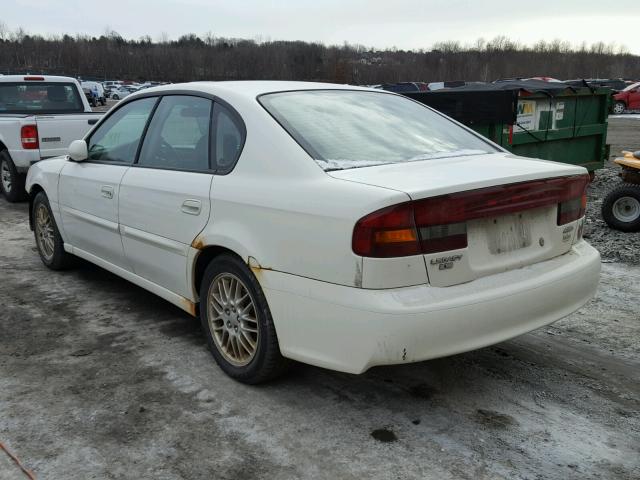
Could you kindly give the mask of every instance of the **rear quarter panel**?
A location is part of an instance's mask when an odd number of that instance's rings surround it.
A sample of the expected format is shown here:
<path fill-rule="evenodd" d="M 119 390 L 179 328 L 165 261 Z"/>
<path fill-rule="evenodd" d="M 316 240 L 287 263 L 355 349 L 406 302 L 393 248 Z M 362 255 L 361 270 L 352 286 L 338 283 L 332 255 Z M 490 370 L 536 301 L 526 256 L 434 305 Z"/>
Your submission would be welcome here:
<path fill-rule="evenodd" d="M 362 287 L 362 257 L 353 254 L 351 243 L 353 228 L 357 220 L 366 214 L 394 203 L 399 203 L 409 198 L 404 194 L 364 185 L 351 184 L 330 179 L 266 182 L 261 177 L 230 176 L 215 178 L 212 190 L 212 202 L 211 219 L 209 225 L 201 235 L 204 244 L 225 246 L 238 254 L 246 261 L 252 256 L 261 269 L 274 270 L 332 283 Z"/>

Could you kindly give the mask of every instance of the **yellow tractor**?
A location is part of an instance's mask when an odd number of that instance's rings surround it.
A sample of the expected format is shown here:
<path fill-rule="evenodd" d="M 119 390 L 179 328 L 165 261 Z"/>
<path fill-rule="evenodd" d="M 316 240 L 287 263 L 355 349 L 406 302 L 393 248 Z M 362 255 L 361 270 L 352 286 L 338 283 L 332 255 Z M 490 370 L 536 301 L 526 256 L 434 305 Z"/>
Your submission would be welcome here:
<path fill-rule="evenodd" d="M 623 156 L 615 159 L 614 162 L 622 167 L 621 177 L 624 182 L 615 188 L 606 195 L 602 205 L 602 214 L 605 221 L 611 228 L 626 232 L 636 232 L 640 231 L 640 151 L 633 152 L 623 151 Z"/>

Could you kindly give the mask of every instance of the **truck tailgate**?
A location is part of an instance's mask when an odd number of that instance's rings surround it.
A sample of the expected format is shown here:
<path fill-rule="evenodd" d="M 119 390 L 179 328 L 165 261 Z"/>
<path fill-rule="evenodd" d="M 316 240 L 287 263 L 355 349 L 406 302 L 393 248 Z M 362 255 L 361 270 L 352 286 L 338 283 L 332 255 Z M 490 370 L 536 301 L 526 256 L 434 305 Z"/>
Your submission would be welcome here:
<path fill-rule="evenodd" d="M 100 119 L 102 114 L 94 113 L 88 114 L 73 114 L 49 115 L 37 116 L 36 120 L 38 131 L 40 154 L 41 158 L 47 158 L 66 154 L 68 146 L 72 141 L 83 138 L 90 128 Z"/>

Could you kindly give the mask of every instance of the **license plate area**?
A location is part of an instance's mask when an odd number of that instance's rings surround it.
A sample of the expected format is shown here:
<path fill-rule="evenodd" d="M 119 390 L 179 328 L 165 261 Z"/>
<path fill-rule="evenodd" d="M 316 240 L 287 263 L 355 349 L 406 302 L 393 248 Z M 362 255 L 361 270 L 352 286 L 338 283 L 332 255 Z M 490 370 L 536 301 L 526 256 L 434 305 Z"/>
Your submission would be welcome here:
<path fill-rule="evenodd" d="M 532 242 L 532 225 L 533 219 L 530 213 L 526 212 L 511 214 L 485 220 L 485 225 L 487 237 L 487 243 L 489 251 L 492 255 L 502 255 L 531 246 Z"/>

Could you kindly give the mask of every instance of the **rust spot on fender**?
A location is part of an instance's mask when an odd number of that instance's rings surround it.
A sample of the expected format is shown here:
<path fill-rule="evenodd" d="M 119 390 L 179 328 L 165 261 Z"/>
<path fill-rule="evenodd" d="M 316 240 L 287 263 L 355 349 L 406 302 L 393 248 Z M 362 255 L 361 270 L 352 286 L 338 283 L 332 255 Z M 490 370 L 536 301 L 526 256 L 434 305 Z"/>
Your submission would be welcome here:
<path fill-rule="evenodd" d="M 197 313 L 196 304 L 186 298 L 181 298 L 180 305 L 182 309 L 188 312 L 191 316 L 196 317 Z"/>
<path fill-rule="evenodd" d="M 270 271 L 273 269 L 269 267 L 264 267 L 260 265 L 260 264 L 254 257 L 250 256 L 249 256 L 247 260 L 247 264 L 254 274 L 259 281 L 261 276 L 262 271 Z"/>
<path fill-rule="evenodd" d="M 204 240 L 199 234 L 193 241 L 191 244 L 192 247 L 198 250 L 202 250 L 205 247 Z"/>

